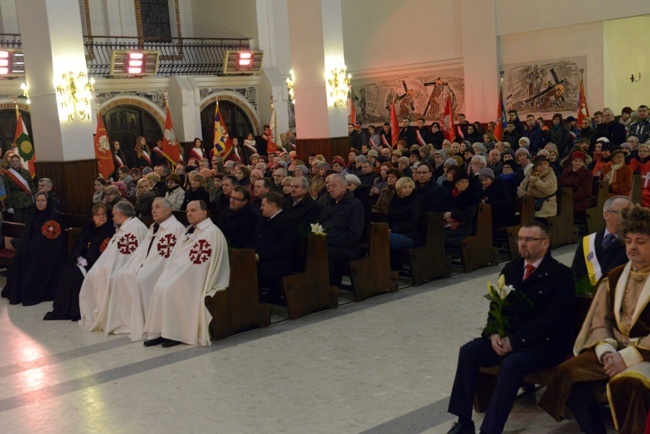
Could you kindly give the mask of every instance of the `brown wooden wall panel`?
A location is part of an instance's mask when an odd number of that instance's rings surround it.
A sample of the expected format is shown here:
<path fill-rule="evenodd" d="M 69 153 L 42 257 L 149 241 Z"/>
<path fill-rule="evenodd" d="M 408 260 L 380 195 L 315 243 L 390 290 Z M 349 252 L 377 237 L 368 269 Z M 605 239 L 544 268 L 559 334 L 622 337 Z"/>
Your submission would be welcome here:
<path fill-rule="evenodd" d="M 53 191 L 57 194 L 60 199 L 64 213 L 85 215 L 89 212 L 92 205 L 92 197 L 94 190 L 94 181 L 98 176 L 98 171 L 97 160 L 94 159 L 90 160 L 83 160 L 63 162 L 35 162 L 36 175 L 36 179 L 43 178 L 48 178 L 52 179 L 54 184 Z"/>
<path fill-rule="evenodd" d="M 341 137 L 317 139 L 296 139 L 296 148 L 298 156 L 306 163 L 310 154 L 323 154 L 329 163 L 335 155 L 341 155 L 346 161 L 351 147 L 351 142 L 349 136 Z"/>

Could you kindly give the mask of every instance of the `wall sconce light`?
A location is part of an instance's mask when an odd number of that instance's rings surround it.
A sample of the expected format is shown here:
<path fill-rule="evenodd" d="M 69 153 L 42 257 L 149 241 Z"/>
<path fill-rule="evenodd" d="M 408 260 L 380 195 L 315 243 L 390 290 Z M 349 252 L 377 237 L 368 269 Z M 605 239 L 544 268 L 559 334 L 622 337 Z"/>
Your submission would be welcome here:
<path fill-rule="evenodd" d="M 294 81 L 294 73 L 292 69 L 291 69 L 289 73 L 290 73 L 290 77 L 287 78 L 286 81 L 288 89 L 288 93 L 290 102 L 295 105 Z"/>
<path fill-rule="evenodd" d="M 638 76 L 638 78 L 635 78 L 634 74 L 631 75 L 630 79 L 632 83 L 639 82 L 641 79 L 641 74 L 639 71 Z"/>
<path fill-rule="evenodd" d="M 59 101 L 60 107 L 67 117 L 68 121 L 74 120 L 75 115 L 81 120 L 89 120 L 91 116 L 91 101 L 93 97 L 94 85 L 94 78 L 88 79 L 86 73 L 82 71 L 75 73 L 71 71 L 63 74 L 59 83 L 55 83 L 57 92 L 59 96 Z"/>
<path fill-rule="evenodd" d="M 25 102 L 27 105 L 31 104 L 31 101 L 28 94 L 28 86 L 25 84 L 27 83 L 21 83 L 21 85 L 20 87 L 23 92 L 23 98 L 27 99 L 25 101 Z"/>
<path fill-rule="evenodd" d="M 333 68 L 330 72 L 327 78 L 329 101 L 335 107 L 346 107 L 351 84 L 350 82 L 351 75 L 347 73 L 347 68 L 344 66 L 340 68 Z"/>

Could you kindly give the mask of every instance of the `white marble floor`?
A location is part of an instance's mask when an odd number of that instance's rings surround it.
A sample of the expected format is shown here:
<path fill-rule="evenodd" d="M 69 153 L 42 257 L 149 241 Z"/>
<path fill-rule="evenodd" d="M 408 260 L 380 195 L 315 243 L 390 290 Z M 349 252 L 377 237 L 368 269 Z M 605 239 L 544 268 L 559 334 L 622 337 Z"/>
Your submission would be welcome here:
<path fill-rule="evenodd" d="M 374 433 L 446 433 L 454 419 L 446 411 L 459 346 L 479 333 L 486 319 L 485 281 L 495 279 L 502 265 L 434 282 L 304 317 L 296 321 L 285 321 L 215 342 L 209 347 L 146 348 L 123 337 L 107 337 L 100 333 L 88 333 L 72 322 L 47 322 L 40 320 L 51 307 L 46 303 L 32 307 L 10 306 L 5 298 L 0 303 L 0 420 L 2 433 Z M 506 428 L 509 433 L 576 433 L 580 431 L 573 422 L 556 423 L 534 405 L 533 396 L 519 399 Z M 554 256 L 568 264 L 575 246 L 555 250 Z"/>

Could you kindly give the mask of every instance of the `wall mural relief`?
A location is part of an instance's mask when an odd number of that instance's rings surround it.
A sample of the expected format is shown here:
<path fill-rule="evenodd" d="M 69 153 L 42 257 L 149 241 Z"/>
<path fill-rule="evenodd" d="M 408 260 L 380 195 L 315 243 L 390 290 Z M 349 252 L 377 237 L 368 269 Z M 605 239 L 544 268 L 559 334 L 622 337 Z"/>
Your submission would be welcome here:
<path fill-rule="evenodd" d="M 374 79 L 352 80 L 353 93 L 352 98 L 356 107 L 357 119 L 364 127 L 370 124 L 379 124 L 390 121 L 390 102 L 396 100 L 396 109 L 398 119 L 409 118 L 412 122 L 422 117 L 429 124 L 434 121 L 441 121 L 447 98 L 451 97 L 453 113 L 462 112 L 464 105 L 464 85 L 462 69 L 452 71 L 433 73 L 428 75 L 410 76 L 382 80 Z"/>
<path fill-rule="evenodd" d="M 578 105 L 581 74 L 581 68 L 586 74 L 586 55 L 578 57 L 503 65 L 504 76 L 503 89 L 504 104 L 507 109 L 515 108 L 520 114 L 531 114 L 548 118 L 551 113 L 561 113 L 565 115 L 575 115 Z"/>

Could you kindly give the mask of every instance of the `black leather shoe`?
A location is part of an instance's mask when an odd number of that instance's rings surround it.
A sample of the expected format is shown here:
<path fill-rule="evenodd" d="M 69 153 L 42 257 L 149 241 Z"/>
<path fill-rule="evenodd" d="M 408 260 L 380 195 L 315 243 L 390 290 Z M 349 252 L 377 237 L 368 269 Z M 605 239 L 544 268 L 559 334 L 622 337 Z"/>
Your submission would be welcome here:
<path fill-rule="evenodd" d="M 471 422 L 471 425 L 463 425 L 459 422 L 456 422 L 448 432 L 447 434 L 475 434 L 475 427 L 473 422 Z"/>
<path fill-rule="evenodd" d="M 143 345 L 146 347 L 156 346 L 162 344 L 166 343 L 166 339 L 162 337 L 157 337 L 157 338 L 146 340 L 144 341 Z"/>
<path fill-rule="evenodd" d="M 162 347 L 167 348 L 172 347 L 178 345 L 180 345 L 182 342 L 174 340 L 168 339 L 164 339 L 166 340 L 162 343 Z"/>

